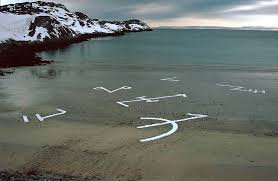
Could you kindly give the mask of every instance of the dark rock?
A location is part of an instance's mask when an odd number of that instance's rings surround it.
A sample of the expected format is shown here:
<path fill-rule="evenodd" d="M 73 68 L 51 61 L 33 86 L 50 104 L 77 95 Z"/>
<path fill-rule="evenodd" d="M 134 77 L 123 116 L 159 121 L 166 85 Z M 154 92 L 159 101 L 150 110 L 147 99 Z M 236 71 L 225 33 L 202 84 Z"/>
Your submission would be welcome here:
<path fill-rule="evenodd" d="M 101 178 L 94 176 L 86 176 L 88 177 L 76 176 L 66 175 L 50 173 L 40 173 L 37 171 L 34 170 L 26 172 L 21 172 L 15 171 L 17 172 L 7 171 L 0 171 L 1 178 L 0 176 L 0 181 L 98 181 L 102 180 Z"/>
<path fill-rule="evenodd" d="M 7 172 L 2 172 L 1 174 L 1 178 L 0 176 L 1 180 L 3 180 L 4 181 L 8 179 L 8 175 Z"/>
<path fill-rule="evenodd" d="M 75 16 L 76 14 L 78 18 L 82 20 L 85 20 L 90 19 L 88 16 L 83 13 L 79 12 L 75 12 Z"/>
<path fill-rule="evenodd" d="M 48 33 L 51 36 L 45 39 L 59 39 L 72 38 L 75 36 L 75 32 L 74 32 L 70 29 L 68 27 L 64 26 L 54 18 L 50 16 L 37 16 L 34 21 L 34 22 L 31 23 L 29 28 L 30 32 L 29 31 L 29 36 L 33 37 L 36 31 L 37 26 L 38 27 L 42 27 L 46 29 L 47 29 Z M 41 39 L 42 38 L 36 37 L 34 38 L 39 39 Z"/>
<path fill-rule="evenodd" d="M 8 43 L 2 44 L 0 46 L 1 51 L 0 52 L 0 68 L 6 68 L 22 66 L 29 66 L 45 64 L 51 62 L 43 61 L 42 60 L 42 59 L 36 55 L 36 50 L 35 52 L 34 47 L 30 46 L 24 42 L 20 42 L 10 41 Z"/>
<path fill-rule="evenodd" d="M 70 11 L 64 6 L 64 5 L 52 2 L 36 1 L 38 2 L 28 2 L 12 4 L 1 6 L 0 7 L 0 12 L 7 12 L 20 15 L 30 14 L 47 13 L 44 9 L 40 8 L 40 6 L 44 6 L 61 8 L 68 12 Z"/>
<path fill-rule="evenodd" d="M 39 58 L 36 53 L 39 52 L 47 50 L 54 50 L 60 48 L 64 48 L 74 43 L 78 43 L 92 38 L 112 36 L 117 36 L 124 35 L 124 33 L 118 32 L 119 33 L 108 34 L 104 33 L 84 34 L 68 39 L 69 38 L 59 39 L 49 40 L 42 42 L 20 42 L 12 40 L 8 40 L 10 41 L 0 44 L 0 68 L 6 68 L 24 66 L 45 65 L 53 62 L 52 60 L 44 61 L 43 61 L 40 56 Z"/>

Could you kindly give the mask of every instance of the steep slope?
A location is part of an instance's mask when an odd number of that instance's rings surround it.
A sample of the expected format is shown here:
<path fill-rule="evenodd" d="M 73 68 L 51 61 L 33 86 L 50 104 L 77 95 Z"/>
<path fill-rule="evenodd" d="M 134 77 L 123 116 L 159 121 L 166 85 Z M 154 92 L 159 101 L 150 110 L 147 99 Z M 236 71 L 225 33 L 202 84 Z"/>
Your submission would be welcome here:
<path fill-rule="evenodd" d="M 146 31 L 151 30 L 151 28 L 143 22 L 138 20 L 131 20 L 119 22 L 115 21 L 111 22 L 107 21 L 100 21 L 96 19 L 92 19 L 80 12 L 70 12 L 64 5 L 50 2 L 36 1 L 38 2 L 29 2 L 0 6 L 0 41 L 5 41 L 9 39 L 12 39 L 16 41 L 39 41 L 61 39 L 69 39 L 86 34 L 110 34 L 112 35 L 121 32 Z"/>

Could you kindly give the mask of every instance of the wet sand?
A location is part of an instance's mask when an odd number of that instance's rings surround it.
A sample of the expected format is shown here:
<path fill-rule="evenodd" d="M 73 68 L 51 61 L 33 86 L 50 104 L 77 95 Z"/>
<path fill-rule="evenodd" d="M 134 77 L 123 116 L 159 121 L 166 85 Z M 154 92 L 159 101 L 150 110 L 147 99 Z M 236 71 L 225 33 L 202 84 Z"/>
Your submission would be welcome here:
<path fill-rule="evenodd" d="M 86 178 L 105 180 L 111 181 L 115 180 L 180 181 L 203 180 L 207 181 L 238 180 L 246 181 L 263 180 L 273 181 L 277 179 L 278 159 L 277 155 L 278 147 L 277 100 L 277 73 L 270 73 L 264 70 L 259 71 L 237 70 L 216 70 L 193 68 L 186 69 L 171 67 L 168 71 L 167 66 L 161 69 L 149 66 L 144 69 L 134 67 L 128 68 L 114 66 L 110 67 L 82 64 L 82 68 L 74 65 L 71 69 L 63 64 L 54 64 L 43 67 L 22 68 L 0 80 L 0 99 L 0 170 L 18 171 L 22 173 L 36 173 L 52 178 L 60 177 L 75 180 Z M 144 129 L 139 129 L 135 127 L 153 123 L 150 121 L 140 120 L 140 117 L 158 117 L 168 119 L 182 119 L 189 113 L 209 114 L 208 118 L 179 123 L 179 129 L 173 135 L 153 142 L 142 143 L 138 140 L 168 132 L 170 127 L 166 126 Z M 143 102 L 131 103 L 129 108 L 118 105 L 116 101 L 130 100 L 135 97 L 144 95 L 152 97 L 180 94 L 187 93 L 189 98 L 174 98 L 152 103 Z M 224 82 L 231 79 L 235 85 L 245 85 L 254 88 L 267 89 L 267 95 L 234 92 L 216 86 L 216 82 Z M 57 108 L 66 110 L 67 114 L 51 118 L 44 122 L 40 122 L 36 119 L 35 114 L 49 115 L 54 113 Z M 112 94 L 102 91 L 93 90 L 98 86 L 104 86 L 111 89 L 131 85 L 133 89 Z M 176 83 L 160 81 L 161 78 L 177 76 L 181 81 Z M 23 114 L 29 117 L 30 123 L 24 123 L 22 119 Z"/>
<path fill-rule="evenodd" d="M 181 124 L 179 130 L 172 136 L 154 142 L 144 143 L 140 143 L 139 139 L 148 136 L 156 135 L 167 130 L 167 126 L 158 130 L 157 128 L 140 130 L 133 127 L 125 126 L 113 126 L 115 127 L 87 124 L 80 124 L 72 122 L 66 124 L 60 120 L 37 125 L 37 129 L 22 129 L 20 135 L 15 132 L 11 132 L 6 128 L 0 128 L 1 141 L 0 144 L 0 169 L 8 169 L 26 172 L 35 170 L 41 173 L 51 173 L 83 177 L 93 176 L 106 180 L 209 180 L 275 180 L 278 176 L 278 157 L 276 156 L 278 149 L 278 137 L 256 136 L 249 134 L 214 131 L 205 130 L 194 128 L 184 127 L 187 123 Z M 36 139 L 35 143 L 32 141 Z"/>

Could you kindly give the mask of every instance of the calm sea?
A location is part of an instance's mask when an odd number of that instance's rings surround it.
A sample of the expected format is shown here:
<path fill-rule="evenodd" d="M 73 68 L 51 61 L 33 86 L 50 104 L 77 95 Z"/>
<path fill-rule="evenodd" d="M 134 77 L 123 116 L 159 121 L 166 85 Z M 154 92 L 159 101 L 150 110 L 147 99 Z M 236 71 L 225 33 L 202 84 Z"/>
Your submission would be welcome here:
<path fill-rule="evenodd" d="M 248 31 L 211 30 L 166 30 L 161 29 L 150 32 L 134 33 L 127 36 L 107 38 L 80 43 L 64 50 L 56 51 L 47 53 L 46 56 L 56 60 L 78 63 L 85 62 L 113 64 L 140 64 L 173 65 L 186 65 L 190 64 L 199 65 L 238 65 L 278 67 L 278 32 Z"/>
<path fill-rule="evenodd" d="M 167 119 L 175 119 L 184 118 L 187 113 L 207 114 L 210 118 L 196 122 L 195 128 L 259 133 L 266 131 L 278 131 L 278 32 L 212 30 L 156 30 L 152 32 L 132 33 L 125 36 L 94 39 L 89 41 L 73 45 L 68 48 L 41 53 L 45 59 L 54 59 L 55 63 L 44 66 L 18 68 L 14 74 L 5 77 L 0 80 L 0 127 L 28 129 L 21 116 L 25 115 L 29 117 L 31 125 L 40 125 L 39 121 L 35 118 L 35 114 L 49 115 L 57 112 L 56 108 L 66 110 L 67 114 L 49 119 L 49 123 L 57 121 L 66 124 L 71 121 L 80 123 L 84 122 L 94 124 L 137 126 L 143 124 L 139 117 L 159 117 Z M 129 109 L 116 103 L 118 101 L 128 101 L 140 96 L 151 98 L 175 95 L 185 93 L 187 98 L 177 97 L 160 100 L 159 102 L 131 102 Z M 110 90 L 116 89 L 124 86 L 129 86 L 133 89 L 117 91 L 112 94 L 99 90 L 94 90 L 95 87 L 104 87 Z M 178 81 L 164 81 L 160 79 L 173 77 Z"/>

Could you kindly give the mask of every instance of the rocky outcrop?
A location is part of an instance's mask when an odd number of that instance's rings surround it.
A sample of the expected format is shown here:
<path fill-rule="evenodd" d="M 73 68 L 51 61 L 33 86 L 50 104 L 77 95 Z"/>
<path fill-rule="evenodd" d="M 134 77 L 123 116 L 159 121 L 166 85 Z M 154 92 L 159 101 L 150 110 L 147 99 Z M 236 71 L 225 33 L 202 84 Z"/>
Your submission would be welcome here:
<path fill-rule="evenodd" d="M 69 11 L 64 5 L 52 2 L 36 1 L 38 2 L 31 2 L 33 3 L 28 2 L 13 4 L 2 6 L 0 6 L 0 12 L 17 14 L 18 15 L 24 15 L 28 14 L 31 15 L 43 13 L 50 13 L 52 7 L 53 8 L 60 8 L 66 11 L 66 12 L 70 12 Z"/>
<path fill-rule="evenodd" d="M 0 41 L 5 41 L 9 39 L 12 39 L 16 41 L 41 41 L 57 39 L 67 39 L 77 37 L 86 34 L 110 34 L 108 35 L 116 34 L 120 32 L 128 32 L 149 31 L 152 29 L 146 24 L 139 20 L 117 21 L 100 21 L 97 19 L 92 19 L 80 12 L 70 12 L 64 5 L 50 2 L 36 1 L 38 2 L 32 2 L 20 3 L 2 6 L 0 6 L 0 17 L 1 21 L 0 32 Z"/>
<path fill-rule="evenodd" d="M 139 20 L 135 19 L 131 20 L 123 21 L 99 21 L 100 25 L 108 27 L 113 30 L 115 31 L 126 32 L 136 32 L 147 31 L 151 31 L 152 29 L 145 23 Z"/>
<path fill-rule="evenodd" d="M 39 57 L 36 55 L 34 47 L 30 45 L 23 42 L 20 42 L 10 41 L 3 44 L 0 44 L 0 68 L 6 68 L 22 66 L 27 66 L 40 65 L 44 64 L 51 63 L 51 61 L 44 61 Z"/>
<path fill-rule="evenodd" d="M 36 16 L 34 20 L 30 25 L 28 30 L 29 30 L 28 36 L 32 37 L 36 37 L 39 40 L 60 39 L 58 38 L 66 39 L 75 37 L 76 33 L 72 30 L 69 28 L 65 26 L 62 26 L 61 23 L 54 18 L 50 16 Z M 47 32 L 48 36 L 42 37 L 45 34 L 41 33 L 38 33 L 37 30 L 38 27 L 42 28 Z"/>

